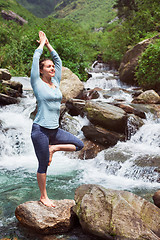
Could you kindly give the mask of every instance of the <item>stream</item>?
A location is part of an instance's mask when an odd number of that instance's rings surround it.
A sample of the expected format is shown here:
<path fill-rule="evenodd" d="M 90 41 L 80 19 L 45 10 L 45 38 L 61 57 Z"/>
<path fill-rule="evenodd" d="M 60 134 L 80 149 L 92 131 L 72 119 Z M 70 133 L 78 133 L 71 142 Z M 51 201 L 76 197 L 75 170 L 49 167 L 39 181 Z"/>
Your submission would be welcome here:
<path fill-rule="evenodd" d="M 131 138 L 125 142 L 119 142 L 113 147 L 101 151 L 94 159 L 82 160 L 78 159 L 76 154 L 60 152 L 55 152 L 51 165 L 48 169 L 47 184 L 47 189 L 49 198 L 54 199 L 74 199 L 74 193 L 76 188 L 82 184 L 99 184 L 107 188 L 130 191 L 151 200 L 151 196 L 156 190 L 160 189 L 159 177 L 159 173 L 155 171 L 155 166 L 145 165 L 141 166 L 136 163 L 143 159 L 155 159 L 159 160 L 160 154 L 160 122 L 152 113 L 146 113 L 146 118 L 142 127 L 132 136 L 132 126 L 128 125 L 131 130 Z M 95 238 L 83 234 L 78 226 L 68 234 L 56 235 L 51 238 L 47 238 L 27 231 L 26 229 L 19 225 L 14 215 L 15 209 L 21 203 L 32 200 L 34 201 L 39 199 L 40 195 L 36 179 L 37 161 L 32 144 L 30 136 L 32 121 L 30 115 L 34 110 L 36 105 L 36 101 L 30 86 L 29 78 L 14 77 L 12 80 L 21 82 L 24 87 L 23 97 L 20 99 L 20 103 L 6 106 L 0 108 L 0 189 L 0 238 L 12 238 L 16 237 L 20 240 L 22 239 L 39 240 L 65 239 L 76 240 L 90 240 Z M 132 89 L 132 86 L 126 86 L 119 81 L 118 76 L 115 76 L 114 72 L 103 68 L 100 70 L 95 68 L 91 72 L 92 76 L 85 84 L 85 88 L 91 88 L 98 87 L 109 91 L 114 88 Z M 100 101 L 111 102 L 115 99 L 123 99 L 127 103 L 132 102 L 132 97 L 129 93 L 119 90 L 111 94 L 109 98 L 105 98 L 101 95 L 93 101 Z M 88 119 L 77 116 L 67 122 L 70 125 L 76 124 L 76 135 L 83 139 L 83 134 L 80 129 L 85 125 L 89 124 Z"/>

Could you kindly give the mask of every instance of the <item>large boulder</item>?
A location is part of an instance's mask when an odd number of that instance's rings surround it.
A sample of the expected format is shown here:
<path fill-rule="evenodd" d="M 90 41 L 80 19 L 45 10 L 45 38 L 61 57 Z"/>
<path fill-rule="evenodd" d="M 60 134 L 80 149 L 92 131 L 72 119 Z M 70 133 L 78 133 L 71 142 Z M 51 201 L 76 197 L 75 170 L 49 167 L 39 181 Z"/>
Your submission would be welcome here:
<path fill-rule="evenodd" d="M 138 196 L 132 193 L 126 191 L 122 191 L 107 189 L 101 186 L 95 185 L 82 185 L 76 189 L 75 198 L 76 204 L 73 209 L 78 217 L 83 230 L 89 233 L 105 239 L 116 240 L 114 239 L 123 240 L 156 240 L 160 239 L 160 209 L 153 204 Z"/>
<path fill-rule="evenodd" d="M 130 84 L 135 84 L 135 70 L 138 63 L 139 58 L 141 55 L 145 50 L 149 44 L 153 42 L 156 38 L 160 38 L 160 34 L 159 34 L 154 37 L 149 39 L 146 39 L 140 42 L 131 49 L 128 50 L 125 54 L 120 65 L 119 70 L 119 76 L 121 81 Z"/>
<path fill-rule="evenodd" d="M 91 140 L 92 141 L 96 143 L 98 143 L 107 148 L 113 146 L 119 141 L 125 141 L 125 136 L 121 134 L 109 131 L 101 127 L 93 126 L 94 125 L 90 125 L 88 126 L 83 126 L 82 129 L 83 133 L 86 138 Z"/>
<path fill-rule="evenodd" d="M 64 98 L 67 99 L 71 98 L 75 98 L 80 94 L 84 87 L 82 82 L 80 80 L 71 70 L 66 67 L 62 67 L 62 76 L 60 85 L 60 89 Z"/>
<path fill-rule="evenodd" d="M 101 102 L 87 101 L 84 109 L 87 114 L 87 116 L 91 123 L 103 127 L 108 130 L 117 132 L 125 134 L 126 129 L 127 125 L 127 116 L 124 110 L 120 108 L 107 103 Z"/>
<path fill-rule="evenodd" d="M 15 211 L 15 215 L 19 222 L 23 225 L 42 234 L 48 234 L 61 233 L 69 231 L 73 226 L 75 221 L 76 221 L 76 216 L 72 210 L 72 208 L 75 204 L 74 200 L 71 200 L 66 199 L 62 200 L 54 200 L 55 208 L 48 207 L 44 205 L 39 201 L 31 201 L 21 204 L 17 207 Z"/>

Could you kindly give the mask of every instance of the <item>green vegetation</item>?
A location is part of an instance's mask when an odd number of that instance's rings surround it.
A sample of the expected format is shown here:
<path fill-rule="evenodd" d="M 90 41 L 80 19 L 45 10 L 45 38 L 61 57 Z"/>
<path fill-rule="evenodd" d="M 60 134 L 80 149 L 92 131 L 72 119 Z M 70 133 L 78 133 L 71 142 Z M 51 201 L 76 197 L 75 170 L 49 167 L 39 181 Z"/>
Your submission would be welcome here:
<path fill-rule="evenodd" d="M 71 20 L 75 22 L 78 22 L 81 26 L 85 27 L 84 26 L 88 29 L 92 29 L 96 28 L 105 27 L 107 23 L 108 23 L 112 20 L 113 20 L 116 15 L 116 11 L 112 8 L 115 2 L 115 0 L 100 0 L 102 1 L 91 0 L 85 1 L 87 0 L 64 0 L 57 4 L 52 15 L 57 18 L 63 18 Z"/>
<path fill-rule="evenodd" d="M 102 0 L 100 1 L 94 0 L 47 0 L 43 1 L 39 0 L 17 0 L 17 2 L 23 6 L 31 12 L 36 16 L 41 18 L 46 17 L 50 15 L 56 18 L 63 18 L 77 22 L 82 26 L 93 28 L 97 28 L 102 27 L 107 23 L 111 21 L 116 15 L 116 11 L 112 8 L 114 3 L 115 3 L 115 0 Z"/>
<path fill-rule="evenodd" d="M 44 18 L 46 17 L 54 11 L 54 8 L 59 1 L 60 0 L 44 0 L 46 1 L 38 0 L 17 0 L 17 2 L 27 9 L 36 16 L 40 18 Z"/>
<path fill-rule="evenodd" d="M 37 40 L 39 30 L 43 30 L 46 34 L 51 43 L 59 54 L 63 62 L 63 66 L 68 67 L 83 80 L 86 80 L 87 76 L 85 69 L 97 57 L 98 51 L 95 47 L 94 39 L 92 38 L 92 34 L 80 28 L 77 24 L 73 24 L 71 21 L 61 20 L 56 20 L 52 18 L 42 19 L 34 19 L 34 22 L 29 21 L 29 23 L 22 26 L 13 21 L 8 21 L 4 20 L 0 16 L 0 30 L 1 40 L 0 63 L 0 67 L 9 69 L 9 70 L 13 76 L 21 76 L 30 75 L 30 71 L 32 62 L 32 58 L 34 51 L 38 46 Z M 48 49 L 44 49 L 43 57 L 49 57 Z"/>
<path fill-rule="evenodd" d="M 1 67 L 9 69 L 12 75 L 30 75 L 33 52 L 38 45 L 35 40 L 38 38 L 38 30 L 44 31 L 62 59 L 64 66 L 68 67 L 84 81 L 87 77 L 85 68 L 92 64 L 97 58 L 97 56 L 101 56 L 102 60 L 118 68 L 124 54 L 127 50 L 142 40 L 156 35 L 160 30 L 160 7 L 159 0 L 142 0 L 133 0 L 129 1 L 123 0 L 106 0 L 98 2 L 95 0 L 59 0 L 52 1 L 53 5 L 57 3 L 54 7 L 55 11 L 48 18 L 37 18 L 16 2 L 16 0 L 9 0 L 8 1 L 0 0 L 0 9 L 11 10 L 18 14 L 29 22 L 22 26 L 15 22 L 4 20 L 0 15 L 0 32 L 1 40 L 0 63 Z M 136 74 L 138 82 L 144 86 L 152 86 L 151 82 L 157 84 L 160 80 L 158 76 L 158 67 L 159 41 L 149 47 L 143 55 L 139 62 L 139 66 Z M 31 7 L 35 6 L 39 4 L 39 0 L 29 1 L 31 0 L 17 0 L 19 3 L 27 4 Z M 50 0 L 45 0 L 42 5 L 51 6 L 49 4 Z M 42 57 L 49 57 L 48 53 L 45 49 Z M 95 31 L 95 27 L 98 29 L 102 27 L 100 31 Z M 49 10 L 45 10 L 46 14 L 50 14 Z M 57 20 L 54 16 L 59 17 Z M 120 18 L 116 19 L 116 15 Z"/>
<path fill-rule="evenodd" d="M 26 20 L 29 21 L 33 21 L 35 20 L 35 16 L 34 16 L 28 11 L 26 9 L 16 2 L 16 0 L 10 0 L 4 1 L 6 0 L 0 0 L 0 11 L 2 10 L 6 10 L 6 11 L 10 10 L 16 13 L 22 17 Z M 2 18 L 0 18 L 0 23 L 2 23 Z"/>
<path fill-rule="evenodd" d="M 160 40 L 157 40 L 156 43 L 152 44 L 150 44 L 146 50 L 142 55 L 139 61 L 139 65 L 137 69 L 136 75 L 139 85 L 142 86 L 146 88 L 151 88 L 156 87 L 156 89 L 160 89 L 159 88 L 158 84 L 160 84 L 160 46 Z"/>

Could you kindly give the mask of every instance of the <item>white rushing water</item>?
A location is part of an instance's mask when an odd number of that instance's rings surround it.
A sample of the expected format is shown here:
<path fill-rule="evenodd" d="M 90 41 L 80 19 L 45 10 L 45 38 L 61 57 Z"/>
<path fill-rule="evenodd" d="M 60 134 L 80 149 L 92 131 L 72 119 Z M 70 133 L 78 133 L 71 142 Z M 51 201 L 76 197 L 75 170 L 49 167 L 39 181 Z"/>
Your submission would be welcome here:
<path fill-rule="evenodd" d="M 160 187 L 160 183 L 157 182 L 158 176 L 154 166 L 145 165 L 143 166 L 136 166 L 138 161 L 143 158 L 144 160 L 158 158 L 160 155 L 160 139 L 159 135 L 160 129 L 160 123 L 152 119 L 152 115 L 148 115 L 147 119 L 144 124 L 131 139 L 125 142 L 118 142 L 116 146 L 105 150 L 99 153 L 95 159 L 85 160 L 77 159 L 75 154 L 66 154 L 62 152 L 58 152 L 54 154 L 53 161 L 48 170 L 48 176 L 70 176 L 68 184 L 77 186 L 83 183 L 89 183 L 100 184 L 108 188 L 119 189 L 124 189 L 131 190 L 136 188 L 141 189 L 152 189 Z M 3 169 L 11 171 L 21 171 L 36 174 L 37 166 L 37 161 L 32 144 L 30 136 L 32 121 L 30 118 L 30 114 L 35 108 L 36 101 L 31 91 L 25 91 L 24 96 L 18 105 L 16 104 L 3 107 L 0 110 L 0 120 L 1 124 L 0 139 L 0 146 L 1 150 L 0 157 L 0 169 Z M 95 86 L 107 89 L 114 87 L 122 87 L 118 79 L 111 80 L 113 83 L 109 83 L 107 72 L 104 74 L 96 73 L 88 81 L 85 85 L 86 88 L 94 88 Z M 73 125 L 73 119 L 76 121 L 76 130 L 79 137 L 83 136 L 81 130 L 82 126 L 88 124 L 88 120 L 78 116 L 73 118 L 72 123 Z M 114 78 L 113 74 L 109 73 L 109 77 Z M 29 89 L 29 85 L 25 85 L 26 89 Z M 121 92 L 119 92 L 119 97 L 121 97 Z M 22 83 L 24 80 L 22 77 Z"/>
<path fill-rule="evenodd" d="M 134 192 L 143 196 L 148 193 L 152 193 L 160 188 L 159 177 L 159 173 L 155 171 L 160 157 L 160 123 L 158 119 L 150 113 L 146 113 L 147 118 L 144 122 L 144 125 L 133 135 L 131 131 L 131 138 L 125 142 L 119 142 L 113 147 L 103 150 L 93 159 L 84 160 L 78 159 L 77 153 L 73 153 L 55 152 L 51 165 L 48 169 L 47 184 L 47 188 L 48 196 L 52 199 L 74 198 L 75 189 L 82 184 L 99 184 L 107 188 L 126 190 Z M 6 106 L 0 108 L 0 237 L 13 236 L 14 231 L 20 234 L 20 239 L 28 239 L 26 233 L 20 233 L 21 229 L 12 226 L 16 221 L 14 214 L 15 208 L 21 203 L 32 200 L 38 200 L 40 194 L 37 184 L 36 175 L 38 163 L 34 151 L 30 135 L 33 121 L 30 117 L 31 112 L 35 110 L 36 104 L 36 100 L 33 95 L 29 81 L 29 78 L 13 78 L 14 81 L 21 81 L 24 85 L 24 91 L 23 98 L 20 99 L 20 103 Z M 97 70 L 97 73 L 93 73 L 91 78 L 85 83 L 85 87 L 91 89 L 98 87 L 111 94 L 107 99 L 101 94 L 97 100 L 110 102 L 116 99 L 122 99 L 127 103 L 132 102 L 132 96 L 126 91 L 122 90 L 132 88 L 121 84 L 119 80 L 110 72 L 99 73 Z M 84 138 L 81 128 L 85 125 L 89 125 L 89 119 L 78 116 L 67 118 L 67 112 L 66 115 L 65 125 L 66 130 L 71 131 L 80 138 Z M 112 89 L 120 89 L 115 91 L 112 94 Z M 32 237 L 34 240 L 38 240 L 39 238 Z"/>

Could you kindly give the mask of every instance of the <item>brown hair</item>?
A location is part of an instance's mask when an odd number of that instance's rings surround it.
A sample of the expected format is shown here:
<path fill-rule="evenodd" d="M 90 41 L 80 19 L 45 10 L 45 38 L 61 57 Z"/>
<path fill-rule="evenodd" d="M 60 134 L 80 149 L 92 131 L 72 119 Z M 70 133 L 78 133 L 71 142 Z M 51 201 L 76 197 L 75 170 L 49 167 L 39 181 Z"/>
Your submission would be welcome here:
<path fill-rule="evenodd" d="M 46 61 L 51 59 L 43 59 L 39 61 L 39 69 L 42 70 L 43 70 L 45 60 Z M 42 76 L 41 72 L 40 75 Z"/>

